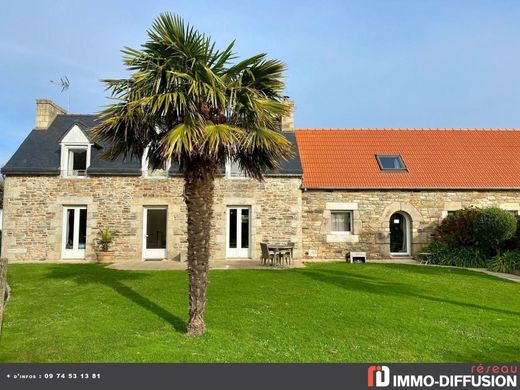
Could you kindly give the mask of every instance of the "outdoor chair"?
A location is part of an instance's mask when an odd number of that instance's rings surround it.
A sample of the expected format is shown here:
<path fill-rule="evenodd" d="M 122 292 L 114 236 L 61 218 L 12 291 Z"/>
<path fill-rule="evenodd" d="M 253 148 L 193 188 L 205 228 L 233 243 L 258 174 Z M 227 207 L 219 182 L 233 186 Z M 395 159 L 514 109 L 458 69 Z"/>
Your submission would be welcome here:
<path fill-rule="evenodd" d="M 290 265 L 294 263 L 293 258 L 293 252 L 295 244 L 291 242 L 288 242 L 286 245 L 292 249 L 282 252 L 281 256 L 283 261 L 288 265 Z"/>
<path fill-rule="evenodd" d="M 276 261 L 276 255 L 273 251 L 269 251 L 268 248 L 267 243 L 260 243 L 261 249 L 261 264 L 263 265 L 267 265 L 269 261 L 270 263 L 271 261 L 271 265 L 274 265 Z"/>

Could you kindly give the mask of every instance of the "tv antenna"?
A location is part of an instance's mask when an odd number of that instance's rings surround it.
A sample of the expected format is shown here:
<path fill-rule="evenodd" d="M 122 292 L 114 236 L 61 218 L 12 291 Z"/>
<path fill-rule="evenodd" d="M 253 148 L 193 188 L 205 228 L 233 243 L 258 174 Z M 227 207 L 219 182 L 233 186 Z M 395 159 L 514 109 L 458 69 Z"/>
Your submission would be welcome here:
<path fill-rule="evenodd" d="M 70 83 L 66 75 L 65 77 L 62 77 L 58 80 L 50 80 L 51 83 L 61 87 L 61 91 L 62 93 L 66 91 L 67 93 L 67 112 L 70 112 L 70 93 L 69 91 Z"/>

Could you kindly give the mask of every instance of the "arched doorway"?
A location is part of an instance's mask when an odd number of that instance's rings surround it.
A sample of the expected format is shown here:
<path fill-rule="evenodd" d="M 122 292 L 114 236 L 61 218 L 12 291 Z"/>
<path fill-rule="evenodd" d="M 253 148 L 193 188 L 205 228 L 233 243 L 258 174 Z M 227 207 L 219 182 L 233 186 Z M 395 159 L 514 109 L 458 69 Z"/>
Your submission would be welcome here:
<path fill-rule="evenodd" d="M 395 256 L 411 256 L 411 220 L 409 215 L 403 212 L 396 212 L 391 215 L 389 222 L 390 236 L 390 255 Z"/>

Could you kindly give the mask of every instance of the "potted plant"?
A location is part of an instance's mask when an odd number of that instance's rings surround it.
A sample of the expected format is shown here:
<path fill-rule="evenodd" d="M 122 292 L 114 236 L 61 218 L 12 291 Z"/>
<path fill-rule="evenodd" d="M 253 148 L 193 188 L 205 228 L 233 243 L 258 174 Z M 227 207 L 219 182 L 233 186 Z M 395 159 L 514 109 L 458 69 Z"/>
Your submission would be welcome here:
<path fill-rule="evenodd" d="M 108 228 L 98 230 L 97 237 L 96 241 L 98 245 L 98 251 L 96 251 L 97 258 L 98 262 L 103 263 L 107 263 L 112 261 L 113 257 L 113 252 L 109 250 L 112 243 L 117 233 L 115 230 L 108 229 Z"/>

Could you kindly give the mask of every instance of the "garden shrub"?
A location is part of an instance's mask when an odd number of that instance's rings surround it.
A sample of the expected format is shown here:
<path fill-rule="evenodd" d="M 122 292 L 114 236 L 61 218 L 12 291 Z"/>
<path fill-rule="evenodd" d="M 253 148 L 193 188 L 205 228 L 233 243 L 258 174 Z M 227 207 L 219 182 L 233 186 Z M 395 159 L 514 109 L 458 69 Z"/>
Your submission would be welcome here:
<path fill-rule="evenodd" d="M 490 271 L 499 272 L 511 273 L 515 270 L 520 269 L 520 250 L 515 250 L 511 251 L 507 251 L 500 256 L 498 256 L 489 261 L 488 268 Z"/>
<path fill-rule="evenodd" d="M 429 259 L 431 264 L 454 266 L 463 267 L 478 268 L 487 267 L 487 262 L 485 254 L 481 250 L 481 249 L 475 246 L 452 246 L 438 241 L 434 241 L 426 246 L 423 251 L 431 253 L 431 255 Z"/>
<path fill-rule="evenodd" d="M 434 236 L 437 241 L 454 246 L 468 246 L 475 245 L 476 241 L 474 237 L 473 226 L 475 217 L 479 211 L 477 208 L 471 207 L 456 211 L 453 215 L 450 215 L 443 219 L 440 225 L 435 229 Z"/>
<path fill-rule="evenodd" d="M 505 241 L 512 238 L 515 234 L 517 229 L 517 218 L 507 211 L 499 208 L 487 208 L 478 211 L 475 216 L 473 222 L 473 231 L 475 239 L 477 240 L 482 247 L 491 247 L 499 257 L 500 255 L 501 244 Z"/>
<path fill-rule="evenodd" d="M 508 251 L 520 249 L 520 216 L 516 216 L 517 224 L 517 229 L 515 235 L 510 239 L 504 242 L 503 247 L 504 250 L 510 250 Z"/>

